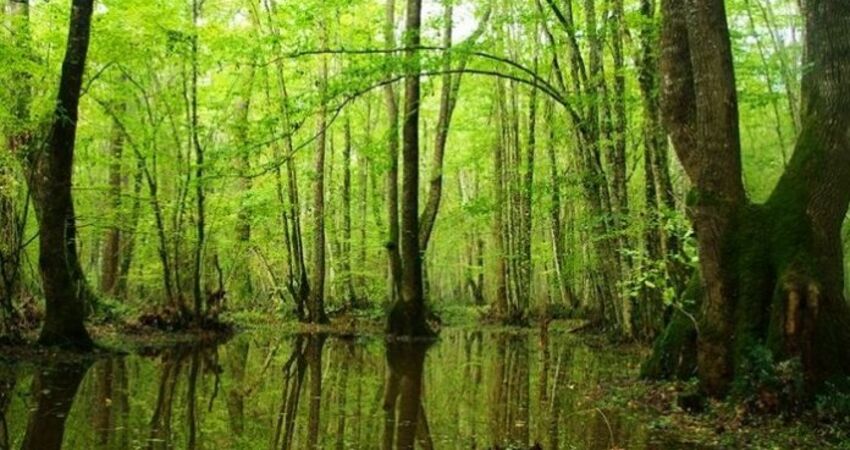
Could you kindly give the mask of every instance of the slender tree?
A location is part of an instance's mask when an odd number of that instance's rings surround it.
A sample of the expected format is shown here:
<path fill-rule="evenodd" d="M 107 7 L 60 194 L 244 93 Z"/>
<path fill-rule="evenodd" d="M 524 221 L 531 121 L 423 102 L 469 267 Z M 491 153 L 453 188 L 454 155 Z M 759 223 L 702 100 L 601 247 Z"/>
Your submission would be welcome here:
<path fill-rule="evenodd" d="M 402 266 L 399 248 L 399 222 L 398 189 L 399 115 L 398 98 L 393 84 L 387 83 L 384 88 L 384 94 L 389 126 L 387 137 L 387 155 L 388 161 L 386 197 L 388 224 L 388 232 L 386 244 L 389 266 L 390 301 L 396 300 L 400 291 L 400 286 L 402 274 Z M 386 17 L 384 32 L 385 45 L 389 49 L 395 48 L 395 6 L 396 0 L 387 0 L 385 9 Z M 392 59 L 388 54 L 387 62 L 391 65 Z M 393 72 L 389 71 L 388 76 L 393 76 Z"/>
<path fill-rule="evenodd" d="M 314 323 L 327 323 L 328 319 L 324 309 L 326 258 L 325 217 L 325 156 L 327 139 L 326 132 L 328 124 L 327 119 L 327 101 L 328 63 L 326 55 L 321 57 L 318 83 L 321 106 L 317 119 L 316 145 L 314 159 L 313 202 L 312 218 L 313 222 L 312 269 L 310 284 L 311 288 L 308 305 L 308 321 Z M 327 46 L 327 31 L 324 27 L 321 32 L 323 37 L 323 47 Z"/>

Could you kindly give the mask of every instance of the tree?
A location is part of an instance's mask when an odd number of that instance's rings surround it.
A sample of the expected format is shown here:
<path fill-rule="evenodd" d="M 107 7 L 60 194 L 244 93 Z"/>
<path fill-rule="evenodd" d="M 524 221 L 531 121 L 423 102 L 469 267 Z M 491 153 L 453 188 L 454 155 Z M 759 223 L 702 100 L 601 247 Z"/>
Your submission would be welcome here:
<path fill-rule="evenodd" d="M 63 63 L 52 124 L 43 148 L 34 150 L 28 157 L 31 169 L 28 179 L 39 224 L 39 264 L 46 304 L 46 315 L 39 339 L 42 344 L 90 348 L 93 344 L 84 325 L 85 310 L 88 288 L 82 275 L 76 250 L 76 230 L 73 201 L 71 192 L 73 162 L 79 103 L 88 48 L 93 4 L 93 0 L 73 0 L 66 51 Z"/>
<path fill-rule="evenodd" d="M 805 72 L 802 83 L 801 129 L 791 160 L 768 199 L 763 204 L 750 201 L 742 181 L 738 101 L 728 25 L 724 1 L 663 0 L 661 68 L 665 82 L 662 97 L 663 114 L 677 155 L 693 185 L 689 198 L 690 213 L 698 241 L 700 260 L 699 283 L 691 283 L 690 298 L 698 301 L 698 328 L 680 316 L 672 321 L 656 345 L 655 352 L 644 368 L 649 376 L 669 376 L 687 372 L 676 361 L 695 363 L 702 389 L 711 396 L 725 396 L 735 381 L 745 382 L 759 355 L 767 351 L 774 363 L 788 360 L 797 361 L 808 394 L 850 375 L 850 310 L 843 294 L 844 274 L 840 230 L 850 202 L 850 109 L 850 85 L 846 81 L 850 75 L 850 4 L 839 0 L 813 0 L 806 2 Z M 696 342 L 697 361 L 679 356 L 693 351 L 687 343 Z"/>
<path fill-rule="evenodd" d="M 388 331 L 391 335 L 410 336 L 428 336 L 434 333 L 426 323 L 422 267 L 422 258 L 419 242 L 419 144 L 420 86 L 420 63 L 417 48 L 421 43 L 421 0 L 408 0 L 407 5 L 405 34 L 404 39 L 406 64 L 405 71 L 405 93 L 403 135 L 403 176 L 401 206 L 401 252 L 402 274 L 400 298 L 393 306 L 389 316 Z"/>
<path fill-rule="evenodd" d="M 114 296 L 118 286 L 119 268 L 121 253 L 121 233 L 118 216 L 121 208 L 122 181 L 122 158 L 124 143 L 124 135 L 119 125 L 114 124 L 109 149 L 110 166 L 109 171 L 109 204 L 112 216 L 112 225 L 106 230 L 105 244 L 103 248 L 101 267 L 101 293 L 108 296 Z M 118 105 L 115 112 L 119 114 L 124 109 Z"/>
<path fill-rule="evenodd" d="M 387 204 L 388 230 L 387 240 L 385 246 L 387 250 L 389 269 L 390 301 L 396 300 L 400 291 L 400 286 L 402 275 L 402 266 L 399 248 L 398 171 L 398 159 L 399 135 L 398 122 L 399 118 L 398 103 L 398 98 L 393 84 L 387 83 L 384 87 L 385 102 L 387 111 L 389 127 L 387 134 L 387 156 L 388 160 L 386 200 Z M 385 46 L 392 50 L 395 46 L 395 0 L 386 0 L 386 20 L 384 31 Z M 394 73 L 390 72 L 386 75 L 392 77 Z M 392 62 L 389 55 L 388 63 Z"/>
<path fill-rule="evenodd" d="M 328 319 L 324 309 L 325 281 L 325 248 L 326 244 L 325 233 L 325 156 L 327 121 L 327 93 L 328 63 L 327 58 L 323 56 L 320 63 L 320 70 L 318 82 L 318 88 L 321 99 L 320 111 L 317 117 L 317 124 L 316 145 L 314 159 L 313 204 L 312 216 L 313 221 L 312 276 L 310 282 L 311 289 L 308 305 L 308 321 L 312 323 L 328 323 Z M 327 31 L 324 27 L 321 32 L 323 36 L 323 46 L 327 45 Z"/>

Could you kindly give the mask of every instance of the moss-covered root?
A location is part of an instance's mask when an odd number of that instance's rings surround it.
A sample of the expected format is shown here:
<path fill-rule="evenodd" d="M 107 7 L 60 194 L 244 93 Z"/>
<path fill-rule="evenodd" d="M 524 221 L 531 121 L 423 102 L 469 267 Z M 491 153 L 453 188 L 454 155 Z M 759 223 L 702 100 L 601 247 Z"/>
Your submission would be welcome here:
<path fill-rule="evenodd" d="M 697 364 L 697 332 L 695 316 L 702 293 L 699 276 L 694 273 L 682 297 L 682 306 L 675 307 L 671 318 L 664 331 L 656 340 L 651 354 L 641 367 L 641 377 L 648 379 L 687 379 L 692 377 L 696 374 Z"/>

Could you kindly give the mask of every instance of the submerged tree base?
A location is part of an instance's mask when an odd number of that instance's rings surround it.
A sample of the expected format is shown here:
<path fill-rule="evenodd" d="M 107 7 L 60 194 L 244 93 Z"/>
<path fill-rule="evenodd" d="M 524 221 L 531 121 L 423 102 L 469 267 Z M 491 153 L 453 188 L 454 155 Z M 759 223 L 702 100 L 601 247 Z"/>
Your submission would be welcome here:
<path fill-rule="evenodd" d="M 37 342 L 40 346 L 57 347 L 67 349 L 86 351 L 94 349 L 95 345 L 88 332 L 84 327 L 76 327 L 72 329 L 60 329 L 46 325 L 41 331 Z"/>
<path fill-rule="evenodd" d="M 437 332 L 428 322 L 427 317 L 427 313 L 424 306 L 415 302 L 407 302 L 400 300 L 394 303 L 389 313 L 386 330 L 387 334 L 391 337 L 421 339 L 432 339 L 437 336 Z"/>

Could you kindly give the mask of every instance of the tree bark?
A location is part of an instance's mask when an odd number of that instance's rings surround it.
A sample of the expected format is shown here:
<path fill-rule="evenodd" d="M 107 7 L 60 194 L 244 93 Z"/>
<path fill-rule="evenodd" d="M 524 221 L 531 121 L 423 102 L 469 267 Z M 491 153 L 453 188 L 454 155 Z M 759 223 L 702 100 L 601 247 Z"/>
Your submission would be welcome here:
<path fill-rule="evenodd" d="M 399 298 L 402 274 L 402 264 L 399 247 L 398 175 L 399 131 L 398 124 L 399 120 L 398 99 L 393 84 L 387 84 L 384 88 L 385 101 L 389 124 L 387 153 L 388 157 L 387 184 L 387 197 L 388 233 L 386 245 L 389 265 L 390 285 L 389 301 L 392 302 Z M 395 48 L 395 0 L 386 0 L 386 21 L 384 31 L 386 48 Z M 392 66 L 392 59 L 388 55 L 387 64 Z M 393 76 L 393 71 L 389 70 L 388 76 Z"/>
<path fill-rule="evenodd" d="M 402 271 L 401 298 L 395 303 L 389 316 L 388 330 L 389 334 L 401 336 L 429 336 L 433 334 L 425 319 L 425 302 L 423 285 L 422 258 L 419 245 L 419 151 L 420 65 L 418 52 L 414 49 L 421 45 L 421 0 L 408 0 L 406 13 L 405 56 L 406 61 L 404 118 L 403 129 L 403 167 L 401 233 L 401 251 Z"/>
<path fill-rule="evenodd" d="M 101 292 L 105 295 L 110 297 L 115 295 L 118 282 L 121 242 L 120 218 L 122 187 L 123 178 L 122 173 L 122 158 L 124 143 L 124 134 L 117 125 L 113 125 L 112 137 L 109 146 L 109 156 L 110 160 L 109 173 L 108 202 L 111 214 L 109 227 L 107 229 L 101 264 Z M 124 109 L 118 106 L 116 113 L 120 113 Z"/>
<path fill-rule="evenodd" d="M 39 223 L 39 263 L 46 303 L 46 315 L 39 339 L 41 344 L 91 348 L 92 342 L 84 325 L 88 288 L 82 276 L 76 250 L 76 232 L 71 189 L 73 162 L 79 101 L 88 49 L 93 0 L 74 0 L 72 4 L 67 47 L 62 69 L 54 116 L 45 147 L 29 154 L 29 163 L 32 170 L 28 178 Z"/>
<path fill-rule="evenodd" d="M 662 72 L 665 78 L 663 98 L 664 114 L 678 155 L 694 187 L 690 196 L 691 214 L 699 244 L 701 293 L 694 296 L 699 301 L 698 332 L 680 327 L 680 333 L 696 335 L 697 370 L 703 391 L 712 396 L 725 396 L 733 384 L 753 387 L 748 381 L 766 349 L 773 364 L 797 359 L 807 395 L 850 374 L 850 310 L 843 295 L 844 275 L 840 231 L 850 200 L 850 110 L 850 87 L 844 82 L 850 74 L 850 5 L 838 0 L 812 0 L 807 3 L 806 70 L 803 80 L 802 129 L 789 165 L 766 203 L 754 204 L 747 199 L 741 177 L 740 148 L 731 47 L 723 2 L 718 0 L 707 2 L 664 0 L 664 12 Z M 650 361 L 669 360 L 671 348 L 660 343 Z M 675 363 L 651 375 L 670 376 L 682 371 Z"/>
<path fill-rule="evenodd" d="M 189 126 L 191 133 L 191 144 L 195 155 L 196 213 L 196 239 L 194 253 L 193 276 L 192 280 L 194 307 L 194 320 L 199 321 L 203 318 L 202 279 L 202 266 L 203 254 L 206 238 L 206 196 L 204 175 L 205 167 L 205 151 L 200 142 L 198 103 L 199 54 L 198 41 L 199 24 L 202 2 L 198 0 L 192 0 L 192 18 L 193 34 L 191 38 L 191 65 Z"/>
<path fill-rule="evenodd" d="M 320 61 L 321 66 L 318 80 L 321 103 L 319 115 L 317 121 L 317 133 L 314 159 L 313 204 L 312 218 L 313 222 L 312 269 L 310 284 L 311 288 L 308 305 L 308 321 L 312 323 L 329 323 L 328 319 L 324 309 L 324 297 L 326 268 L 325 209 L 325 163 L 327 116 L 326 91 L 327 87 L 328 67 L 327 57 L 323 56 Z M 327 45 L 326 28 L 321 31 L 323 38 L 323 46 Z"/>
<path fill-rule="evenodd" d="M 352 142 L 350 116 L 346 116 L 344 128 L 343 168 L 342 217 L 343 223 L 341 251 L 341 268 L 344 293 L 344 299 L 349 305 L 353 305 L 355 301 L 355 294 L 352 274 L 351 253 L 352 234 L 351 201 L 352 194 L 351 171 L 351 162 Z"/>

